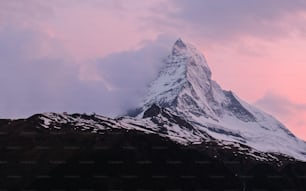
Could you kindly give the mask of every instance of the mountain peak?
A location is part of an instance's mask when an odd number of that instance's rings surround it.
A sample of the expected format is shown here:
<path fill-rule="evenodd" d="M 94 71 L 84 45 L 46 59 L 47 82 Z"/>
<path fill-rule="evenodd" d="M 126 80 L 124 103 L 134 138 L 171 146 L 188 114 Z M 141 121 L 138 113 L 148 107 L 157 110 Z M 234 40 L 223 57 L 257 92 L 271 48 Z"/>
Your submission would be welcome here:
<path fill-rule="evenodd" d="M 187 97 L 181 93 L 185 91 L 192 92 L 193 96 L 197 97 L 197 99 L 204 98 L 211 88 L 211 72 L 209 66 L 207 65 L 205 57 L 193 46 L 189 44 L 188 45 L 179 38 L 174 44 L 172 52 L 169 56 L 164 66 L 161 70 L 157 79 L 152 83 L 146 99 L 145 100 L 145 104 L 149 107 L 154 103 L 160 106 L 175 107 L 182 103 L 178 101 L 181 96 Z"/>
<path fill-rule="evenodd" d="M 183 55 L 187 53 L 189 48 L 187 44 L 180 38 L 174 43 L 172 50 L 172 54 L 175 55 Z"/>
<path fill-rule="evenodd" d="M 150 86 L 148 93 L 140 107 L 138 114 L 139 119 L 147 115 L 145 111 L 151 108 L 150 113 L 157 113 L 161 110 L 157 108 L 165 108 L 177 115 L 182 117 L 195 127 L 193 132 L 201 137 L 203 133 L 208 133 L 209 135 L 218 139 L 246 144 L 258 150 L 278 152 L 287 154 L 296 158 L 305 158 L 305 154 L 306 145 L 300 141 L 282 124 L 273 117 L 247 103 L 242 100 L 234 93 L 222 89 L 211 77 L 211 71 L 204 56 L 192 44 L 187 44 L 180 39 L 174 43 L 172 52 L 168 57 L 157 78 Z M 288 147 L 288 141 L 290 144 L 290 150 Z M 280 141 L 279 137 L 282 137 Z"/>
<path fill-rule="evenodd" d="M 174 48 L 178 48 L 185 49 L 187 48 L 187 44 L 186 46 L 185 42 L 183 42 L 183 41 L 180 37 L 174 44 Z"/>
<path fill-rule="evenodd" d="M 182 63 L 186 65 L 201 65 L 205 67 L 210 74 L 210 69 L 207 63 L 205 56 L 195 47 L 191 44 L 184 42 L 180 37 L 174 44 L 172 49 L 172 53 L 169 57 L 173 60 L 168 62 L 169 63 Z M 188 60 L 188 62 L 179 62 L 183 60 L 185 61 Z"/>

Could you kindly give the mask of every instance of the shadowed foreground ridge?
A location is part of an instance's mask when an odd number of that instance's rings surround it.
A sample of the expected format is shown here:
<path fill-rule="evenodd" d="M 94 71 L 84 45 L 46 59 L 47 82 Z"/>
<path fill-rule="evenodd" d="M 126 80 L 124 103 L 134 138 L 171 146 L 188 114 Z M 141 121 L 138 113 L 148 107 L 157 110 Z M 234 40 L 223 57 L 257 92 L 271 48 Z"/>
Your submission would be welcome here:
<path fill-rule="evenodd" d="M 97 133 L 92 133 L 93 129 L 72 128 L 70 124 L 62 124 L 50 122 L 50 128 L 42 128 L 42 115 L 35 115 L 28 119 L 15 121 L 5 120 L 0 120 L 0 164 L 1 168 L 0 175 L 0 189 L 25 189 L 52 190 L 56 189 L 73 190 L 81 189 L 86 190 L 90 189 L 107 190 L 189 190 L 210 189 L 214 190 L 235 189 L 241 190 L 246 189 L 272 189 L 276 190 L 289 189 L 306 190 L 306 165 L 291 158 L 271 153 L 270 161 L 261 161 L 243 154 L 238 149 L 250 149 L 245 146 L 225 148 L 219 145 L 217 140 L 195 145 L 191 144 L 184 145 L 174 142 L 168 138 L 155 134 L 148 134 L 138 130 L 118 128 L 102 130 Z M 164 110 L 155 106 L 145 113 L 152 118 Z M 74 114 L 69 116 L 90 121 L 99 116 Z M 108 118 L 99 122 L 102 124 L 116 123 L 116 121 Z M 183 119 L 175 119 L 187 128 L 189 124 Z M 277 161 L 272 160 L 277 157 Z"/>

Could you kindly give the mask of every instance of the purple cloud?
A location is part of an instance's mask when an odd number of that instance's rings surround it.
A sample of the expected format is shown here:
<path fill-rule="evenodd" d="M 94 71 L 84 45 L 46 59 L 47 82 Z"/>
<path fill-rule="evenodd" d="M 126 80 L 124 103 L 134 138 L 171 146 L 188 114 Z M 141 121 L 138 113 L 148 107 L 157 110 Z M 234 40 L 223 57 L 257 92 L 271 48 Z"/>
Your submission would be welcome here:
<path fill-rule="evenodd" d="M 279 36 L 287 35 L 289 30 L 295 29 L 302 30 L 302 26 L 299 26 L 294 22 L 286 20 L 286 17 L 292 17 L 296 16 L 301 12 L 306 12 L 306 1 L 277 0 L 253 1 L 237 0 L 233 1 L 221 0 L 217 1 L 211 0 L 195 0 L 191 1 L 183 0 L 170 0 L 173 7 L 176 7 L 175 11 L 171 9 L 160 8 L 160 14 L 165 14 L 168 19 L 167 26 L 165 27 L 172 27 L 177 28 L 178 26 L 191 35 L 197 35 L 212 41 L 230 40 L 239 38 L 243 35 L 253 36 L 263 38 L 270 39 Z M 159 21 L 156 25 L 160 25 Z"/>
<path fill-rule="evenodd" d="M 0 30 L 0 56 L 1 60 L 0 81 L 1 94 L 0 97 L 0 117 L 27 117 L 34 113 L 47 112 L 94 112 L 112 116 L 122 113 L 131 107 L 135 106 L 143 95 L 148 84 L 155 77 L 164 57 L 168 54 L 171 43 L 168 37 L 162 36 L 155 41 L 145 42 L 142 48 L 135 50 L 115 53 L 104 58 L 98 59 L 95 66 L 96 72 L 104 80 L 88 80 L 80 79 L 80 66 L 75 63 L 65 54 L 51 54 L 41 51 L 42 47 L 48 46 L 52 50 L 62 50 L 60 42 L 55 43 L 56 40 L 49 38 L 41 32 L 27 28 L 21 28 L 7 27 Z M 107 87 L 106 83 L 112 88 Z"/>
<path fill-rule="evenodd" d="M 271 92 L 268 92 L 265 96 L 258 100 L 257 100 L 255 104 L 271 112 L 284 117 L 284 118 L 296 115 L 296 113 L 302 112 L 306 112 L 306 104 L 298 104 L 291 101 L 287 98 L 276 94 Z"/>
<path fill-rule="evenodd" d="M 299 104 L 294 102 L 283 96 L 281 96 L 272 92 L 268 92 L 264 97 L 258 100 L 255 104 L 256 105 L 268 112 L 269 112 L 280 119 L 282 119 L 286 124 L 294 133 L 300 137 L 305 140 L 305 135 L 304 131 L 306 123 L 305 117 L 306 115 L 306 104 Z"/>

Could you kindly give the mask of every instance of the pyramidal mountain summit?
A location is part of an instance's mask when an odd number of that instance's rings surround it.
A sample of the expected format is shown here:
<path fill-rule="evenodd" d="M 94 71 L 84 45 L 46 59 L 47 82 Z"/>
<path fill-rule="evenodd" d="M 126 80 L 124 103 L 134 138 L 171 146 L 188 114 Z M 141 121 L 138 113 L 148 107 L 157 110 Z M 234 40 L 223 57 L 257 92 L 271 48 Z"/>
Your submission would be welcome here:
<path fill-rule="evenodd" d="M 200 188 L 213 188 L 218 190 L 231 189 L 245 190 L 252 189 L 264 189 L 268 186 L 276 190 L 293 189 L 305 190 L 306 160 L 306 143 L 295 136 L 280 122 L 272 116 L 243 101 L 234 92 L 223 90 L 212 78 L 212 73 L 204 56 L 192 45 L 178 39 L 175 43 L 156 79 L 150 84 L 147 94 L 141 103 L 126 115 L 118 118 L 111 118 L 95 114 L 42 113 L 34 115 L 26 119 L 13 120 L 9 119 L 0 119 L 0 165 L 4 166 L 0 172 L 0 189 L 33 188 L 43 190 L 47 187 L 56 189 L 99 188 L 103 190 L 128 188 L 135 189 L 161 188 L 165 189 L 180 188 L 184 190 L 196 190 Z M 10 181 L 7 175 L 21 179 L 22 181 Z M 282 179 L 274 179 L 277 177 L 287 177 Z M 65 177 L 70 177 L 70 184 Z"/>
<path fill-rule="evenodd" d="M 154 104 L 162 108 L 165 108 L 186 120 L 191 124 L 193 128 L 187 132 L 180 128 L 175 130 L 177 134 L 186 140 L 192 143 L 200 143 L 208 139 L 206 137 L 207 134 L 225 143 L 238 143 L 250 146 L 250 147 L 263 152 L 268 152 L 281 153 L 302 160 L 306 160 L 306 145 L 304 141 L 300 140 L 296 137 L 280 122 L 270 115 L 245 102 L 232 92 L 224 90 L 211 78 L 212 74 L 204 56 L 193 46 L 184 42 L 180 39 L 175 42 L 172 52 L 169 56 L 164 66 L 161 70 L 157 78 L 151 85 L 147 95 L 140 107 L 143 112 Z M 143 113 L 139 113 L 137 117 L 142 117 Z"/>

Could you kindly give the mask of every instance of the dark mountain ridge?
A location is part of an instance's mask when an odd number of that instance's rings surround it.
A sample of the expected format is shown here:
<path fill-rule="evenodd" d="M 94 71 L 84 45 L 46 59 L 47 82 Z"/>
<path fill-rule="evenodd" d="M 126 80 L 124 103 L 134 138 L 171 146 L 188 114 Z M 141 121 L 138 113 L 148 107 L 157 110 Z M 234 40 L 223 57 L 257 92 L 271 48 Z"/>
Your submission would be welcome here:
<path fill-rule="evenodd" d="M 260 160 L 240 152 L 252 149 L 244 145 L 229 146 L 225 148 L 219 144 L 217 140 L 212 140 L 198 144 L 191 144 L 183 145 L 175 142 L 169 138 L 152 133 L 146 133 L 140 130 L 120 128 L 120 127 L 113 128 L 110 124 L 115 125 L 120 123 L 120 119 L 114 119 L 107 118 L 103 121 L 100 116 L 80 114 L 68 115 L 72 118 L 95 121 L 99 118 L 99 124 L 105 124 L 106 129 L 92 132 L 93 129 L 67 123 L 50 122 L 49 128 L 42 127 L 45 115 L 39 114 L 26 119 L 16 120 L 0 120 L 0 164 L 1 168 L 0 175 L 0 189 L 21 189 L 52 190 L 56 189 L 73 190 L 79 189 L 88 190 L 182 190 L 197 190 L 202 189 L 217 190 L 234 189 L 238 190 L 269 189 L 277 190 L 290 189 L 304 190 L 306 186 L 305 181 L 306 164 L 289 157 L 273 153 L 263 153 L 259 152 L 254 154 L 268 160 Z M 155 105 L 146 111 L 144 117 L 152 119 L 161 114 L 166 115 L 174 122 L 188 129 L 193 128 L 188 122 L 177 116 L 170 116 L 165 110 Z"/>

